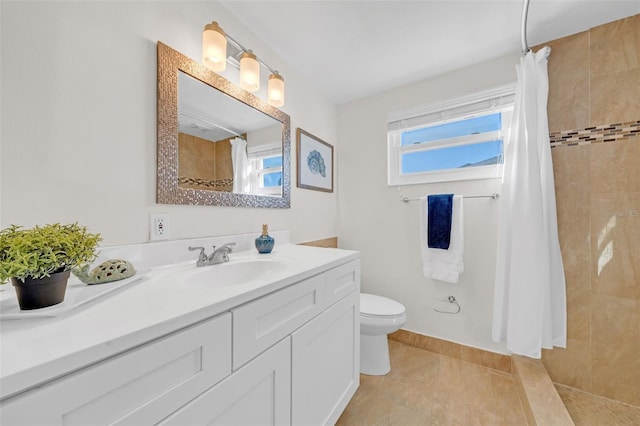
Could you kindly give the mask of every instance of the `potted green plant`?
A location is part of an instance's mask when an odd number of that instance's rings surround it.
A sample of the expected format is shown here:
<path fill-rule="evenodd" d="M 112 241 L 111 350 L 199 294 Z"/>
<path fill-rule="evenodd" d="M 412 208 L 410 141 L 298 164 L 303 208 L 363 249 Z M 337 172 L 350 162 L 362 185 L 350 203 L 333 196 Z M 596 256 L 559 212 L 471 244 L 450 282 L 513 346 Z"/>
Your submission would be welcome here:
<path fill-rule="evenodd" d="M 96 248 L 102 237 L 98 234 L 89 233 L 86 227 L 76 224 L 62 224 L 56 223 L 27 229 L 14 225 L 0 231 L 0 282 L 5 282 L 10 278 L 15 290 L 21 310 L 36 309 L 61 303 L 64 299 L 67 283 L 71 268 L 92 262 L 97 257 Z"/>

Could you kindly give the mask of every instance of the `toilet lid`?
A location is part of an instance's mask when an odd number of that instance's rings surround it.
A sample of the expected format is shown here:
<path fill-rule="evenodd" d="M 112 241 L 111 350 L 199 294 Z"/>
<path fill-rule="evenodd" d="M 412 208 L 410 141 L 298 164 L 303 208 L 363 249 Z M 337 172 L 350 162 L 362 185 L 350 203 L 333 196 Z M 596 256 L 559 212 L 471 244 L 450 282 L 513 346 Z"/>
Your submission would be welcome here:
<path fill-rule="evenodd" d="M 377 316 L 395 316 L 403 314 L 405 312 L 405 308 L 401 303 L 384 297 L 365 293 L 360 293 L 360 312 L 361 314 Z"/>

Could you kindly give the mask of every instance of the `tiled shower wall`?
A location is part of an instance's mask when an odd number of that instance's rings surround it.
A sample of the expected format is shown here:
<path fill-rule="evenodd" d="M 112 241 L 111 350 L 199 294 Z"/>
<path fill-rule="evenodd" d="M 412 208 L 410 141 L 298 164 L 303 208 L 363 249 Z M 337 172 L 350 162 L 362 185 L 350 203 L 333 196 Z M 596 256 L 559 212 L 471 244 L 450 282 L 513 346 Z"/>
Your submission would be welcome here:
<path fill-rule="evenodd" d="M 206 189 L 231 192 L 233 188 L 233 171 L 230 139 L 224 139 L 215 142 L 179 132 L 178 159 L 179 184 L 180 188 Z"/>
<path fill-rule="evenodd" d="M 560 239 L 567 282 L 568 336 L 567 349 L 556 349 L 543 352 L 543 361 L 553 381 L 609 398 L 640 406 L 640 14 L 600 26 L 587 31 L 547 43 L 552 49 L 549 61 L 549 121 L 552 144 Z"/>

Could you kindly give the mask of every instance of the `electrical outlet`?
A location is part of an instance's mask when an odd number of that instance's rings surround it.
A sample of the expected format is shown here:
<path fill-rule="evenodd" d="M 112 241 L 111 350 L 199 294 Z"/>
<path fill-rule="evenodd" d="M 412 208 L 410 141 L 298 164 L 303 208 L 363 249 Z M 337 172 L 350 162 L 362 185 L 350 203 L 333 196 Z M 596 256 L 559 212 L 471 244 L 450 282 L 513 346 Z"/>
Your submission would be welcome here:
<path fill-rule="evenodd" d="M 150 241 L 165 240 L 169 239 L 169 217 L 168 213 L 150 213 Z"/>

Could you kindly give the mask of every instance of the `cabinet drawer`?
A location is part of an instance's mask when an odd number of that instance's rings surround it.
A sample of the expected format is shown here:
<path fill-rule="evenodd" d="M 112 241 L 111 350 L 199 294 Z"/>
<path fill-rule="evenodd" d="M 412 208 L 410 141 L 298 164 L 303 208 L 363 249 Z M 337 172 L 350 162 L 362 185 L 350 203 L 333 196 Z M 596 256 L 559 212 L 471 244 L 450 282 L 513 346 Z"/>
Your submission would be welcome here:
<path fill-rule="evenodd" d="M 355 290 L 360 290 L 360 261 L 356 260 L 337 267 L 326 272 L 326 284 L 327 292 L 326 296 L 327 302 L 326 306 L 330 306 L 350 293 Z"/>
<path fill-rule="evenodd" d="M 56 424 L 71 425 L 126 424 L 135 425 L 156 423 L 231 373 L 231 314 L 227 313 L 147 344 L 135 349 L 69 375 L 36 389 L 3 402 L 1 424 L 52 425 Z"/>
<path fill-rule="evenodd" d="M 232 310 L 233 318 L 233 369 L 235 370 L 260 353 L 324 310 L 325 304 L 324 292 L 325 288 L 325 274 L 321 274 L 261 298 Z"/>

